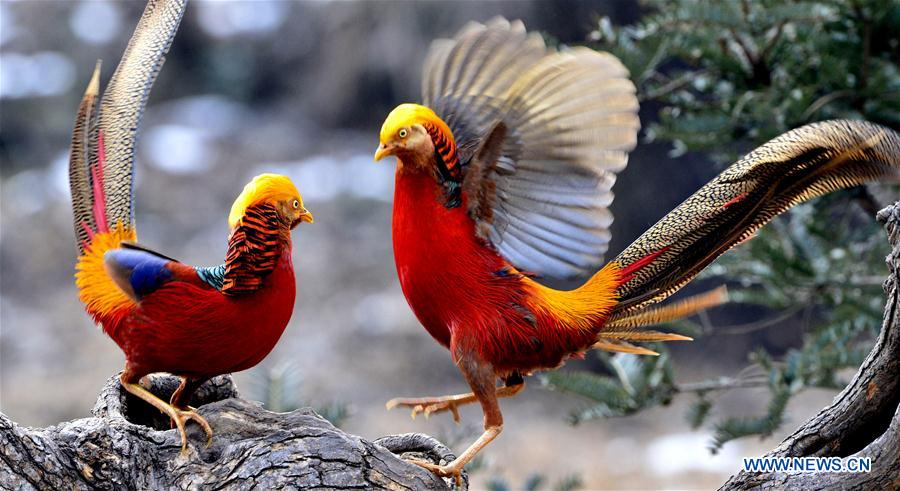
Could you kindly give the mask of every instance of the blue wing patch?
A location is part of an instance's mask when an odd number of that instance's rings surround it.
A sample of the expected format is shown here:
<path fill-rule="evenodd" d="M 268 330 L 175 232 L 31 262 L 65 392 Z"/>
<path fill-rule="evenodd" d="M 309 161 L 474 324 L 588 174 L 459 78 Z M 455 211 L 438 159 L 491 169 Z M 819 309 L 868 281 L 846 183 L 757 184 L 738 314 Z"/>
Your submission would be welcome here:
<path fill-rule="evenodd" d="M 137 302 L 145 296 L 155 291 L 161 286 L 173 278 L 173 272 L 166 267 L 171 261 L 146 251 L 127 249 L 111 249 L 104 254 L 104 261 L 108 274 L 123 291 Z"/>
<path fill-rule="evenodd" d="M 226 267 L 225 263 L 214 267 L 195 267 L 194 269 L 201 280 L 218 290 L 221 291 L 223 286 Z"/>

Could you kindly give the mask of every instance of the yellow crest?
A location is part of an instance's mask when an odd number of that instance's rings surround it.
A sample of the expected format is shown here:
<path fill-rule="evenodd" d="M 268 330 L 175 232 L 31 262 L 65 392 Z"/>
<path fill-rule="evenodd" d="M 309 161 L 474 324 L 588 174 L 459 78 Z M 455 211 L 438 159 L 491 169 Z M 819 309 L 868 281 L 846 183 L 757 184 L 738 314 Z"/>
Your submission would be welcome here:
<path fill-rule="evenodd" d="M 446 137 L 454 144 L 452 132 L 446 123 L 432 110 L 428 107 L 412 103 L 405 103 L 398 106 L 390 112 L 382 126 L 380 134 L 380 143 L 387 143 L 395 137 L 401 128 L 410 126 L 415 124 L 432 123 L 439 127 Z"/>
<path fill-rule="evenodd" d="M 297 199 L 302 207 L 302 199 L 298 190 L 288 177 L 276 174 L 266 173 L 254 177 L 244 188 L 233 204 L 230 212 L 228 221 L 231 228 L 236 227 L 249 206 L 265 202 L 276 202 Z"/>

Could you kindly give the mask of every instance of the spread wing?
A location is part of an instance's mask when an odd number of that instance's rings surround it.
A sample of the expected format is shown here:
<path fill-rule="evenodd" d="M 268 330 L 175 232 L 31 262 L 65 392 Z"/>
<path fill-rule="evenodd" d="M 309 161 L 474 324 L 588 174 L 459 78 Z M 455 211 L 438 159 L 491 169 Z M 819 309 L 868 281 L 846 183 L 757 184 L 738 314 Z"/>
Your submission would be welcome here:
<path fill-rule="evenodd" d="M 526 32 L 522 22 L 497 18 L 486 25 L 471 23 L 452 40 L 435 40 L 424 65 L 423 101 L 449 125 L 456 141 L 464 174 L 463 189 L 469 200 L 469 211 L 478 224 L 479 233 L 517 268 L 550 277 L 570 277 L 593 271 L 602 262 L 610 237 L 612 189 L 616 174 L 627 165 L 627 152 L 634 147 L 639 126 L 635 89 L 624 66 L 614 56 L 582 47 L 559 51 L 547 48 L 539 34 Z M 477 159 L 475 154 L 498 155 L 493 159 Z M 496 131 L 502 131 L 502 138 L 488 138 Z M 484 146 L 499 145 L 499 152 Z"/>

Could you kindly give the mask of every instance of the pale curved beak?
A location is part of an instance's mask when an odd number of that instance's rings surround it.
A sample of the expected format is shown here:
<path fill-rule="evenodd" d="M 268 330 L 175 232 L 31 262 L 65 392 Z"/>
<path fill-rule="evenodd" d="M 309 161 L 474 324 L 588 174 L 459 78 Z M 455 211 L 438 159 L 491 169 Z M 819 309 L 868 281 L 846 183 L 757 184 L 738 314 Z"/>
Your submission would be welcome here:
<path fill-rule="evenodd" d="M 393 148 L 383 143 L 381 143 L 377 149 L 373 159 L 376 161 L 380 161 L 384 157 L 391 155 L 393 154 Z"/>
<path fill-rule="evenodd" d="M 310 223 L 310 224 L 314 223 L 314 218 L 311 212 L 304 208 L 300 208 L 298 217 L 294 221 L 291 228 L 294 228 L 302 222 Z"/>

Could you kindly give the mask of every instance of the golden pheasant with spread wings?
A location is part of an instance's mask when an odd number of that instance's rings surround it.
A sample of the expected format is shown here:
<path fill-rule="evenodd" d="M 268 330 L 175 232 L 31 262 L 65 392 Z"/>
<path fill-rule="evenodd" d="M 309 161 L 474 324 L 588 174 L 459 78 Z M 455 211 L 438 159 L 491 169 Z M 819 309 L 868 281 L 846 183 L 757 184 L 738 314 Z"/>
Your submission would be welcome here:
<path fill-rule="evenodd" d="M 398 157 L 393 217 L 394 253 L 402 290 L 420 322 L 451 354 L 473 391 L 467 395 L 391 400 L 387 407 L 403 406 L 427 414 L 450 410 L 456 419 L 458 405 L 479 401 L 484 411 L 484 434 L 457 458 L 445 466 L 418 463 L 443 476 L 455 476 L 481 449 L 501 433 L 503 420 L 497 398 L 517 394 L 524 386 L 523 377 L 538 369 L 550 369 L 592 348 L 652 354 L 631 342 L 677 340 L 686 337 L 639 328 L 684 316 L 725 300 L 718 290 L 663 307 L 651 306 L 680 289 L 716 258 L 751 235 L 774 216 L 807 199 L 841 188 L 885 177 L 900 178 L 900 135 L 888 129 L 860 121 L 832 121 L 808 125 L 788 132 L 748 154 L 694 194 L 573 291 L 561 291 L 539 284 L 531 276 L 570 277 L 595 271 L 607 249 L 612 218 L 608 208 L 616 173 L 624 169 L 639 128 L 635 90 L 624 67 L 614 56 L 584 48 L 548 49 L 539 34 L 527 33 L 522 23 L 496 19 L 486 25 L 471 23 L 453 39 L 434 42 L 424 65 L 423 104 L 401 104 L 384 121 L 375 160 L 391 155 Z"/>

